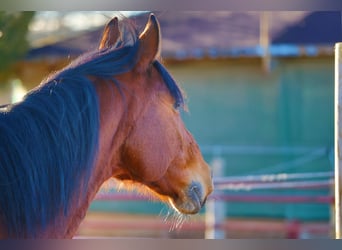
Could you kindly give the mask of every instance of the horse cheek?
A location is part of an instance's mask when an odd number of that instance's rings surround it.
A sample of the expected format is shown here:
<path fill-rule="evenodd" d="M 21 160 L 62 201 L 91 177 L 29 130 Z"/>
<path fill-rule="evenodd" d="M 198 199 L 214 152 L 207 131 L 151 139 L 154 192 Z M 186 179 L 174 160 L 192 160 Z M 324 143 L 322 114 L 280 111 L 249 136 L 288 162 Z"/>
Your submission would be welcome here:
<path fill-rule="evenodd" d="M 122 159 L 123 167 L 130 173 L 131 179 L 138 182 L 145 183 L 158 180 L 164 176 L 171 161 L 170 154 L 172 150 L 170 149 L 165 141 L 167 141 L 167 137 L 163 135 L 161 126 L 156 126 L 148 119 L 140 120 L 140 125 L 132 132 L 130 136 L 126 141 L 124 146 L 122 149 Z M 144 122 L 146 125 L 142 126 Z"/>
<path fill-rule="evenodd" d="M 168 129 L 162 126 L 155 126 L 151 125 L 141 138 L 143 138 L 144 142 L 143 152 L 144 164 L 144 176 L 146 181 L 154 181 L 158 180 L 164 176 L 172 160 L 173 150 L 169 143 L 170 143 L 167 132 Z"/>

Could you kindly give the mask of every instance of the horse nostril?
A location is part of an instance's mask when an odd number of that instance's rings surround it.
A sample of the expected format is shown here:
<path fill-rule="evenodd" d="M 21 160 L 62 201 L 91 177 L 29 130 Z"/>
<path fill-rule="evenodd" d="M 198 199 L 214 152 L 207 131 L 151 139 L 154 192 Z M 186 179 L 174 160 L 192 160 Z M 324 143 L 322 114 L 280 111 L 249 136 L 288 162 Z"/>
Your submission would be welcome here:
<path fill-rule="evenodd" d="M 194 201 L 195 201 L 202 206 L 203 204 L 202 198 L 203 194 L 201 185 L 199 183 L 195 182 L 194 182 L 190 185 L 189 190 L 189 197 Z"/>
<path fill-rule="evenodd" d="M 202 194 L 201 193 L 201 187 L 196 184 L 198 183 L 194 184 L 193 184 L 190 189 L 190 191 L 194 192 L 195 193 L 196 193 L 200 198 Z"/>

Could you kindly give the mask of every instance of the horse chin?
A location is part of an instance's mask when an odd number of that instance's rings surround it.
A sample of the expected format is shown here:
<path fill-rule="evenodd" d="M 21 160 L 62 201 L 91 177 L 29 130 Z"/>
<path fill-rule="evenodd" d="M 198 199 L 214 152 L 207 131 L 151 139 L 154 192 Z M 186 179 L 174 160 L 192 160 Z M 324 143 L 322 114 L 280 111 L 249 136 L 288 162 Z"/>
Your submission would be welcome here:
<path fill-rule="evenodd" d="M 170 199 L 170 202 L 169 202 L 174 209 L 175 210 L 180 213 L 183 214 L 196 214 L 200 211 L 201 207 L 202 207 L 200 203 L 195 201 L 191 201 L 181 202 Z"/>
<path fill-rule="evenodd" d="M 170 198 L 169 202 L 174 209 L 180 213 L 185 214 L 195 214 L 199 212 L 204 205 L 206 201 L 206 197 L 203 198 L 203 191 L 201 185 L 197 182 L 192 182 L 187 189 L 182 195 L 180 195 L 178 199 L 174 199 Z"/>

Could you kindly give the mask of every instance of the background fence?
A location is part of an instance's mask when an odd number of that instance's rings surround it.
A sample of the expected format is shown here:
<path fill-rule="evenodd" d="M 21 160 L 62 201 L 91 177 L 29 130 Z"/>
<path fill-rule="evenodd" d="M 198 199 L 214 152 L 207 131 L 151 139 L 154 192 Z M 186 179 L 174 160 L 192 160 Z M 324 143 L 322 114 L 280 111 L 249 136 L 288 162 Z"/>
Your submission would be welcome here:
<path fill-rule="evenodd" d="M 100 229 L 113 230 L 121 230 L 121 237 L 131 230 L 139 230 L 135 236 L 142 237 L 173 237 L 178 238 L 182 237 L 229 238 L 261 238 L 266 237 L 279 238 L 328 238 L 333 237 L 333 216 L 332 211 L 334 202 L 333 187 L 334 171 L 300 172 L 299 164 L 307 164 L 319 157 L 331 157 L 329 149 L 323 147 L 319 148 L 301 147 L 250 147 L 216 146 L 200 147 L 213 169 L 215 191 L 208 199 L 204 212 L 194 220 L 174 217 L 170 221 L 162 219 L 170 216 L 151 215 L 151 213 L 139 217 L 136 213 L 131 213 L 134 219 L 121 220 L 116 218 L 99 221 L 93 220 L 86 225 Z M 246 155 L 246 157 L 253 155 L 297 155 L 291 162 L 297 163 L 297 173 L 283 171 L 289 163 L 278 163 L 273 166 L 269 166 L 259 173 L 236 176 L 225 176 L 224 173 L 227 166 L 226 157 L 235 154 Z M 140 202 L 136 205 L 148 210 L 149 198 L 135 193 L 117 192 L 113 186 L 102 189 L 96 197 L 96 202 L 112 202 L 125 204 L 131 202 Z M 303 218 L 295 213 L 289 217 L 284 215 L 277 218 L 273 218 L 274 206 L 289 207 L 291 211 L 305 210 L 305 206 L 297 208 L 306 204 L 313 206 L 319 206 L 324 208 L 323 219 L 318 219 Z M 263 204 L 260 215 L 249 215 L 250 210 L 259 210 L 255 207 L 259 204 Z M 149 231 L 165 232 L 160 235 L 145 233 Z M 233 210 L 242 207 L 238 214 Z M 315 211 L 303 211 L 309 214 Z M 125 211 L 129 214 L 129 208 Z M 266 216 L 269 210 L 270 216 Z M 238 204 L 237 208 L 233 207 Z"/>

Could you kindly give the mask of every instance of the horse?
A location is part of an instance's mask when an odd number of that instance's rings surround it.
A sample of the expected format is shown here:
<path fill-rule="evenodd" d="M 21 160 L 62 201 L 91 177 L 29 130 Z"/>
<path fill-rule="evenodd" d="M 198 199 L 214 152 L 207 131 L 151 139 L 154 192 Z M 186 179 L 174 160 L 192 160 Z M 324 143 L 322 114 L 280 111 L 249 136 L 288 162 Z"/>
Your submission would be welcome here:
<path fill-rule="evenodd" d="M 116 16 L 106 24 L 97 49 L 81 55 L 64 68 L 50 75 L 37 86 L 26 94 L 22 101 L 2 108 L 0 114 L 0 238 L 72 238 L 85 216 L 90 204 L 103 183 L 112 178 L 137 188 L 164 202 L 182 214 L 193 214 L 198 213 L 213 189 L 210 167 L 205 161 L 195 140 L 182 121 L 180 111 L 185 108 L 184 93 L 160 61 L 160 46 L 161 40 L 160 27 L 156 16 L 151 13 L 142 32 L 127 18 L 119 20 Z"/>

